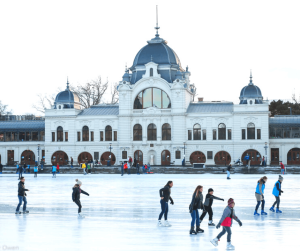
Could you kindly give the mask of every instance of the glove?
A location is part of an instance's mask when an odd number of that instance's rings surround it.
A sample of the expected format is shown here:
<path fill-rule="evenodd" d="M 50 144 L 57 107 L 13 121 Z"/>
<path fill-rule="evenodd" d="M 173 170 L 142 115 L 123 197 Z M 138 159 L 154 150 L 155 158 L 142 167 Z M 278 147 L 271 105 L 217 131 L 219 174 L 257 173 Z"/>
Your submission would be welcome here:
<path fill-rule="evenodd" d="M 283 191 L 280 192 L 283 193 Z"/>
<path fill-rule="evenodd" d="M 240 220 L 238 223 L 240 227 L 242 226 L 242 222 Z"/>
<path fill-rule="evenodd" d="M 224 201 L 224 199 L 221 200 Z"/>
<path fill-rule="evenodd" d="M 169 203 L 172 205 L 174 205 L 174 201 L 173 200 Z"/>
<path fill-rule="evenodd" d="M 218 223 L 216 227 L 216 229 L 219 229 L 220 227 L 220 223 Z"/>

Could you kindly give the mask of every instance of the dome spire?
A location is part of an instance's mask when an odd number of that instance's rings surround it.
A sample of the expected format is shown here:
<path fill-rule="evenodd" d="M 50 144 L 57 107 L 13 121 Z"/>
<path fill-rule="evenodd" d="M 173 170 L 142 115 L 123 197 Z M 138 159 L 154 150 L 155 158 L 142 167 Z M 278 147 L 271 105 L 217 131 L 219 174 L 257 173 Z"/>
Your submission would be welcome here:
<path fill-rule="evenodd" d="M 249 85 L 253 85 L 252 78 L 252 68 L 250 71 L 250 80 Z"/>
<path fill-rule="evenodd" d="M 69 86 L 68 77 L 67 78 L 67 86 L 66 90 L 69 90 Z"/>
<path fill-rule="evenodd" d="M 159 27 L 158 26 L 158 7 L 156 4 L 156 28 L 155 26 L 156 31 L 156 35 L 154 36 L 159 37 L 158 30 L 159 29 L 161 28 Z"/>

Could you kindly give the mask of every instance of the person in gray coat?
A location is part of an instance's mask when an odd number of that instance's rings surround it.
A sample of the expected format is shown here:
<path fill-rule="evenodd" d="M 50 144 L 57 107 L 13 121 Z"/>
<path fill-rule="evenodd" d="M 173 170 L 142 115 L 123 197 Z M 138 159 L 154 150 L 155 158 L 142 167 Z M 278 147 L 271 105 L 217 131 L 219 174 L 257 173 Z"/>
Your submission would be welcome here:
<path fill-rule="evenodd" d="M 189 211 L 191 215 L 192 219 L 191 224 L 190 234 L 204 233 L 203 232 L 205 231 L 202 229 L 200 229 L 200 225 L 199 214 L 198 210 L 201 209 L 203 210 L 203 197 L 202 193 L 203 189 L 203 187 L 204 186 L 198 185 L 195 190 L 192 197 L 192 200 L 189 206 Z M 196 220 L 196 232 L 194 226 Z"/>
<path fill-rule="evenodd" d="M 219 233 L 217 237 L 210 241 L 214 246 L 218 246 L 218 242 L 223 235 L 227 232 L 227 250 L 233 250 L 235 249 L 233 245 L 231 243 L 231 237 L 232 231 L 231 233 L 232 219 L 233 219 L 238 222 L 239 225 L 242 226 L 242 223 L 235 214 L 234 208 L 235 204 L 234 200 L 231 197 L 228 201 L 228 205 L 224 210 L 223 214 L 219 222 L 216 227 L 217 229 L 220 228 L 221 225 L 223 228 L 222 232 Z"/>

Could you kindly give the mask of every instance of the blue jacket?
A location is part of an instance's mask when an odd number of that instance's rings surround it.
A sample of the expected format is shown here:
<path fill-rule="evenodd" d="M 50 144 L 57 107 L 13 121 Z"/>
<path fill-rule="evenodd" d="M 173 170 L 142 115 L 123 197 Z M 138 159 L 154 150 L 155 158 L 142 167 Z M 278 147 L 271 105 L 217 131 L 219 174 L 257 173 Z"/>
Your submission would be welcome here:
<path fill-rule="evenodd" d="M 262 183 L 261 186 L 262 194 L 261 194 L 259 187 L 260 183 L 259 182 L 257 183 L 256 192 L 258 194 L 264 195 L 263 194 L 264 194 L 265 184 L 266 183 Z"/>
<path fill-rule="evenodd" d="M 34 172 L 38 172 L 38 167 L 36 165 L 34 168 Z"/>
<path fill-rule="evenodd" d="M 277 181 L 274 186 L 272 194 L 277 197 L 280 195 L 281 185 L 282 184 L 278 181 Z M 276 184 L 278 184 L 280 190 L 278 190 Z"/>
<path fill-rule="evenodd" d="M 56 167 L 54 165 L 52 168 L 52 172 L 56 172 Z"/>
<path fill-rule="evenodd" d="M 249 160 L 250 158 L 249 154 L 248 156 L 247 154 L 244 158 L 244 160 Z"/>

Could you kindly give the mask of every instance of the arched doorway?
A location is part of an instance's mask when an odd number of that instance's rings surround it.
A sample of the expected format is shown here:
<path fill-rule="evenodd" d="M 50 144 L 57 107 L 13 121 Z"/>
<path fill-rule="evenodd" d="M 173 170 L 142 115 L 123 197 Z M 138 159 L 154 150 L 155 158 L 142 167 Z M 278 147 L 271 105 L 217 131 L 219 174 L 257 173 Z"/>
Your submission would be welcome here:
<path fill-rule="evenodd" d="M 35 163 L 35 154 L 30 150 L 26 150 L 22 152 L 21 157 L 21 164 L 25 164 L 24 163 L 27 165 L 34 165 Z"/>
<path fill-rule="evenodd" d="M 262 160 L 261 154 L 257 151 L 253 149 L 248 149 L 250 150 L 247 150 L 243 153 L 242 158 L 243 159 L 241 159 L 244 165 L 247 165 L 247 161 L 245 160 L 244 159 L 247 154 L 247 152 L 250 157 L 249 160 L 251 160 L 250 165 L 260 165 Z"/>
<path fill-rule="evenodd" d="M 164 165 L 169 166 L 170 164 L 171 159 L 171 155 L 169 151 L 168 150 L 164 150 L 163 152 L 162 150 L 161 157 L 161 165 Z"/>
<path fill-rule="evenodd" d="M 79 154 L 78 159 L 78 164 L 89 162 L 92 160 L 93 162 L 93 158 L 91 154 L 87 152 L 83 152 Z"/>
<path fill-rule="evenodd" d="M 199 151 L 197 151 L 193 152 L 190 156 L 190 162 L 191 164 L 196 163 L 204 163 L 206 162 L 206 158 L 203 152 Z"/>
<path fill-rule="evenodd" d="M 68 163 L 68 155 L 63 151 L 57 151 L 55 152 L 54 152 L 51 158 L 52 165 L 53 165 L 57 166 L 55 165 L 59 164 L 59 166 L 67 165 Z"/>
<path fill-rule="evenodd" d="M 114 165 L 116 160 L 115 155 L 113 153 L 109 152 L 104 152 L 101 156 L 101 164 L 103 165 L 107 165 L 107 160 L 109 160 L 109 156 L 111 155 L 111 165 Z"/>
<path fill-rule="evenodd" d="M 287 155 L 287 164 L 290 165 L 299 165 L 300 163 L 300 149 L 298 148 L 294 148 L 290 150 Z"/>
<path fill-rule="evenodd" d="M 229 153 L 225 151 L 221 151 L 219 152 L 215 155 L 214 160 L 216 165 L 229 165 L 231 162 L 231 157 Z"/>
<path fill-rule="evenodd" d="M 139 150 L 137 150 L 136 152 L 135 150 L 134 157 L 137 161 L 137 164 L 138 162 L 141 167 L 143 164 L 143 152 Z"/>

